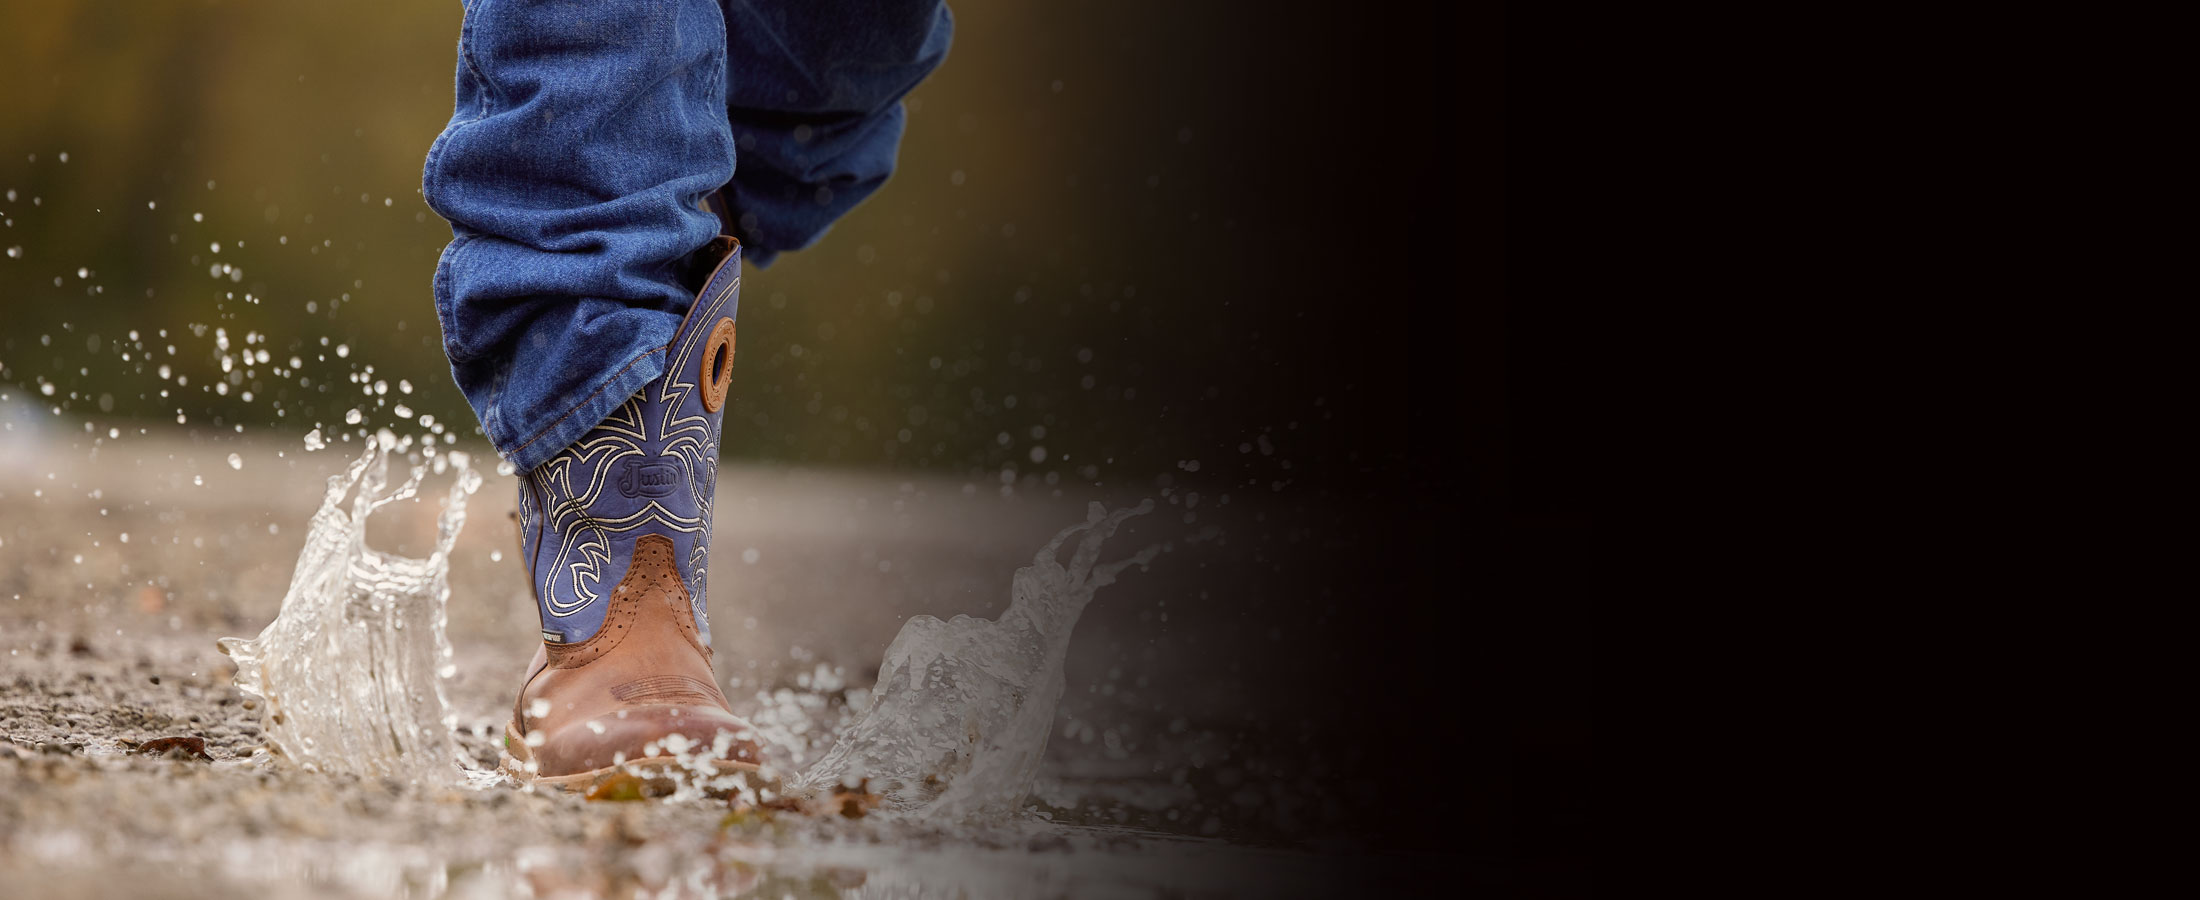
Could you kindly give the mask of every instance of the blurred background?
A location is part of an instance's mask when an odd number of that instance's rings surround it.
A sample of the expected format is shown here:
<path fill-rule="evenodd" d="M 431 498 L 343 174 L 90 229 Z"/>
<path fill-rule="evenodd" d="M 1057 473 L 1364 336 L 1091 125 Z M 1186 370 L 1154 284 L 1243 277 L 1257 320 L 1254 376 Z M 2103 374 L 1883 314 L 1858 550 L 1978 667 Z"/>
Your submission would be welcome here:
<path fill-rule="evenodd" d="M 1003 498 L 1168 495 L 1236 504 L 1235 530 L 1182 593 L 1208 601 L 1217 632 L 1243 634 L 1198 677 L 1228 680 L 1356 767 L 1306 776 L 1397 813 L 1367 827 L 1492 858 L 1526 855 L 1569 866 L 1584 851 L 1589 653 L 1577 574 L 1588 535 L 1576 410 L 1540 401 L 1576 377 L 1560 362 L 1578 339 L 1551 310 L 1506 306 L 1501 17 L 1495 7 L 1372 13 L 1323 5 L 959 0 L 954 48 L 943 67 L 912 94 L 899 171 L 814 247 L 747 275 L 724 452 L 734 463 L 957 481 Z M 95 444 L 128 432 L 281 439 L 383 427 L 484 451 L 442 356 L 428 281 L 450 231 L 419 196 L 422 156 L 449 117 L 460 4 L 451 0 L 182 0 L 162 3 L 8 3 L 0 58 L 0 405 Z M 36 523 L 14 514 L 0 533 L 21 549 Z"/>
<path fill-rule="evenodd" d="M 1091 481 L 1174 479 L 1190 459 L 1214 482 L 1335 481 L 1401 460 L 1419 419 L 1445 413 L 1412 403 L 1405 335 L 1417 327 L 1379 268 L 1411 237 L 1399 211 L 1442 216 L 1447 197 L 1429 190 L 1431 109 L 1392 121 L 1386 97 L 1324 81 L 1338 59 L 1259 57 L 1274 25 L 1201 4 L 1046 5 L 977 1 L 960 5 L 952 60 L 913 94 L 900 172 L 819 244 L 747 282 L 728 457 Z M 14 12 L 1 69 L 8 254 L 0 282 L 10 313 L 0 376 L 18 384 L 55 383 L 63 408 L 108 416 L 306 429 L 338 425 L 355 398 L 323 387 L 364 359 L 413 383 L 407 406 L 471 433 L 471 415 L 447 374 L 427 284 L 450 230 L 420 198 L 421 157 L 449 117 L 459 4 L 450 0 L 282 3 L 192 1 L 154 4 L 26 4 Z M 120 354 L 128 332 L 183 334 L 198 325 L 267 335 L 276 366 L 299 354 L 314 388 L 221 372 L 211 334 L 178 338 L 172 366 L 192 387 L 161 398 Z M 319 360 L 321 336 L 350 348 L 344 361 Z"/>

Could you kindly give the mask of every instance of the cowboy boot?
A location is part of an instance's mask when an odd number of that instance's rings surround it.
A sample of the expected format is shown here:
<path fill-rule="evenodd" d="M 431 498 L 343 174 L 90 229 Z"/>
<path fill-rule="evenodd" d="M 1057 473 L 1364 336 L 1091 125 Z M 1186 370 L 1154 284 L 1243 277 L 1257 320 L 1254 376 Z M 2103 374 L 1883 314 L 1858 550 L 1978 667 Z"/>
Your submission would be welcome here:
<path fill-rule="evenodd" d="M 756 768 L 759 758 L 748 724 L 731 713 L 712 673 L 706 583 L 721 419 L 730 379 L 740 267 L 737 242 L 722 236 L 706 248 L 702 260 L 720 260 L 666 350 L 666 370 L 570 447 L 519 477 L 522 551 L 541 615 L 543 642 L 530 666 L 507 730 L 505 766 L 517 777 L 560 789 L 589 790 L 624 769 L 661 788 L 679 771 L 727 772 Z"/>

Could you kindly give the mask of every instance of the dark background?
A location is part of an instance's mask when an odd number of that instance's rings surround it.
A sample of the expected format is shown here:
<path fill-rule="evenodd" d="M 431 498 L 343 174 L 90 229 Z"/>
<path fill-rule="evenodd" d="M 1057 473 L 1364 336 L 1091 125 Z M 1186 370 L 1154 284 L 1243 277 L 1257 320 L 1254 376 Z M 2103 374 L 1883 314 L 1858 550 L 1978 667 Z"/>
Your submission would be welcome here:
<path fill-rule="evenodd" d="M 1250 617 L 1315 615 L 1323 622 L 1321 650 L 1273 649 L 1332 757 L 1356 762 L 1320 776 L 1349 818 L 1324 825 L 1368 842 L 1459 854 L 1463 877 L 1551 893 L 1586 892 L 1589 636 L 1582 582 L 1590 526 L 1578 368 L 1582 328 L 1557 305 L 1511 287 L 1503 16 L 1494 5 L 1382 10 L 1291 4 L 967 0 L 949 62 L 913 95 L 900 173 L 820 243 L 747 280 L 726 454 L 737 459 L 957 473 L 989 485 L 1136 484 L 1255 498 L 1275 511 L 1259 540 L 1281 593 L 1231 599 Z M 12 4 L 0 46 L 0 188 L 12 189 L 0 263 L 0 381 L 27 394 L 48 382 L 63 413 L 174 427 L 334 431 L 361 395 L 335 377 L 363 360 L 416 388 L 403 402 L 465 433 L 473 423 L 441 360 L 427 281 L 449 232 L 418 196 L 420 157 L 448 117 L 457 2 L 194 2 L 166 4 Z M 215 395 L 219 353 L 193 323 L 267 334 L 276 360 L 300 354 L 326 393 L 257 372 Z M 116 337 L 166 328 L 192 384 L 165 397 Z M 390 394 L 366 424 L 413 428 L 390 414 Z M 317 343 L 323 335 L 352 351 L 341 365 Z"/>

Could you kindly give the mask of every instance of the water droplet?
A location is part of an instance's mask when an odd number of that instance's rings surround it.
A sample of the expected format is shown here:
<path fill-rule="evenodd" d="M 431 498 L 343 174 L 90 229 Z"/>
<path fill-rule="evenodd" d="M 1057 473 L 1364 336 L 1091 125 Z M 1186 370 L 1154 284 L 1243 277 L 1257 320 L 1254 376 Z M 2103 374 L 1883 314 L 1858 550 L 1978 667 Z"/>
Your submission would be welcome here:
<path fill-rule="evenodd" d="M 241 470 L 243 466 L 243 460 L 239 454 L 234 452 L 228 455 L 227 459 L 230 466 L 233 470 Z"/>

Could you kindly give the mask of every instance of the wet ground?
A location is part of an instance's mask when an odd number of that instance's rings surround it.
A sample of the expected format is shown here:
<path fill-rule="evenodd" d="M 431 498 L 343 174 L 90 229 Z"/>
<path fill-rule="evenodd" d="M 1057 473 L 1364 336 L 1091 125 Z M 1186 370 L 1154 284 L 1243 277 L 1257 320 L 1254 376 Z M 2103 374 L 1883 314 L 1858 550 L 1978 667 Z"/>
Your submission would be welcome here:
<path fill-rule="evenodd" d="M 1010 573 L 1092 501 L 1163 503 L 1109 545 L 1111 558 L 1162 542 L 1171 550 L 1100 594 L 1077 631 L 1045 770 L 1024 818 L 953 829 L 889 819 L 762 818 L 708 802 L 595 803 L 504 786 L 471 789 L 316 774 L 265 756 L 257 703 L 234 687 L 216 638 L 254 635 L 275 615 L 321 486 L 357 449 L 347 443 L 309 454 L 295 441 L 152 430 L 107 438 L 32 414 L 0 436 L 0 885 L 38 886 L 37 896 L 715 896 L 797 897 L 1330 896 L 1352 887 L 1338 872 L 1434 873 L 1434 858 L 1371 855 L 1336 838 L 1343 811 L 1304 780 L 1349 761 L 1285 749 L 1307 724 L 1246 691 L 1244 647 L 1309 640 L 1310 619 L 1244 623 L 1240 606 L 1203 608 L 1198 600 L 1235 578 L 1224 562 L 1259 558 L 1263 541 L 1238 528 L 1260 512 L 1155 492 L 894 477 L 863 473 L 729 467 L 722 476 L 711 588 L 718 675 L 737 711 L 768 723 L 793 758 L 815 753 L 872 681 L 882 649 L 911 614 L 994 616 L 1006 605 Z M 451 566 L 450 634 L 459 668 L 448 684 L 465 751 L 486 768 L 537 628 L 513 552 L 512 479 L 487 472 Z M 437 479 L 412 509 L 369 531 L 377 548 L 421 555 L 432 542 Z M 145 743 L 177 736 L 191 740 L 148 755 Z"/>

